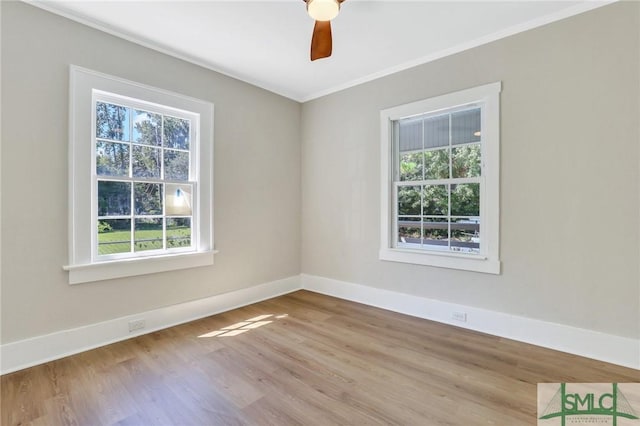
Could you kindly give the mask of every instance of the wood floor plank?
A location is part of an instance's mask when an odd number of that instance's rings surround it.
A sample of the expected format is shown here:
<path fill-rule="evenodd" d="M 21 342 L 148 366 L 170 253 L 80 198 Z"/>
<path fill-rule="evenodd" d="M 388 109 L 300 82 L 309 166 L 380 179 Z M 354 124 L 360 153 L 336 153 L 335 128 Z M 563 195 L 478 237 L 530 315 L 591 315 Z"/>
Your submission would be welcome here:
<path fill-rule="evenodd" d="M 476 332 L 407 316 L 306 291 L 301 291 L 2 376 L 0 425 L 138 426 L 155 425 L 458 425 L 468 426 L 489 424 L 514 426 L 536 424 L 536 384 L 542 382 L 640 382 L 640 371 L 592 360 Z"/>

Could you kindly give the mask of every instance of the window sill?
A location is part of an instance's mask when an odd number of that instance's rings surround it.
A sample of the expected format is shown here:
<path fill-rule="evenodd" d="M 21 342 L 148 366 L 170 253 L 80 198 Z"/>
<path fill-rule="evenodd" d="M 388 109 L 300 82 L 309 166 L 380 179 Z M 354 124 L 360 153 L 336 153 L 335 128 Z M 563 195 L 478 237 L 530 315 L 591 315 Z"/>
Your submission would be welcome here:
<path fill-rule="evenodd" d="M 441 253 L 435 252 L 426 253 L 421 251 L 402 249 L 381 248 L 378 257 L 382 260 L 446 268 L 493 274 L 500 274 L 501 266 L 500 261 L 481 256 L 459 253 Z"/>
<path fill-rule="evenodd" d="M 214 262 L 214 255 L 219 251 L 208 251 L 202 252 L 170 255 L 112 261 L 89 264 L 63 266 L 63 269 L 69 272 L 69 284 L 77 284 L 119 278 L 142 275 L 198 267 L 212 265 Z"/>

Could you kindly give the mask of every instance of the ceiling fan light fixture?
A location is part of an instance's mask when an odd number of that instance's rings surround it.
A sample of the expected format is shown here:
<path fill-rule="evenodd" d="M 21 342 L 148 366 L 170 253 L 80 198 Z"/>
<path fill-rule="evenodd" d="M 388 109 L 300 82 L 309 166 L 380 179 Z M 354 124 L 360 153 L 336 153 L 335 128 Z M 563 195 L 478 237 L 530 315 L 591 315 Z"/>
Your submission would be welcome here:
<path fill-rule="evenodd" d="M 333 19 L 338 15 L 340 8 L 340 2 L 337 0 L 307 0 L 307 12 L 314 20 L 319 21 L 329 21 Z"/>

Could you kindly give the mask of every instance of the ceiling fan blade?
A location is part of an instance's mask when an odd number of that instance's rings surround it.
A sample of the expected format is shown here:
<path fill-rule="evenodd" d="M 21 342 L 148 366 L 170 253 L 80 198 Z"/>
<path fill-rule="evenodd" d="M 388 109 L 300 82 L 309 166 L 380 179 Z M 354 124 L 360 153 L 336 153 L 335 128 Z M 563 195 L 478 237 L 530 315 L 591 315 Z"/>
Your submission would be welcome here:
<path fill-rule="evenodd" d="M 332 52 L 332 38 L 330 21 L 316 21 L 315 24 L 311 44 L 311 53 L 310 51 L 311 61 L 331 56 Z"/>

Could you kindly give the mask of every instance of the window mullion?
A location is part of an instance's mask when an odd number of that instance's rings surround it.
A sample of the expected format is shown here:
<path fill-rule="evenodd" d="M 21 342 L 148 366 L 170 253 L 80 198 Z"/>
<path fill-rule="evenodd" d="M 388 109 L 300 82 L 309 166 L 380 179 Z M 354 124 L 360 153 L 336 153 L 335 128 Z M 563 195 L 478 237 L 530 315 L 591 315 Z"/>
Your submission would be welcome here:
<path fill-rule="evenodd" d="M 391 215 L 392 219 L 389 224 L 391 228 L 388 233 L 388 236 L 390 233 L 392 240 L 392 246 L 396 248 L 399 237 L 399 232 L 398 225 L 399 221 L 398 214 L 398 186 L 400 179 L 400 160 L 399 141 L 400 137 L 399 132 L 399 126 L 397 121 L 393 121 L 391 124 L 391 132 L 390 136 L 392 141 L 392 157 L 394 160 L 392 163 L 392 168 L 391 172 L 393 177 L 392 194 L 392 201 L 393 203 Z"/>
<path fill-rule="evenodd" d="M 453 180 L 453 173 L 452 158 L 453 154 L 452 147 L 452 114 L 449 114 L 448 117 L 449 144 L 448 148 L 449 172 L 449 178 Z M 451 182 L 447 186 L 447 192 L 448 204 L 447 213 L 448 243 L 447 245 L 449 250 L 451 250 L 451 211 Z"/>
<path fill-rule="evenodd" d="M 160 164 L 160 177 L 163 181 L 165 177 L 165 163 L 164 158 L 165 150 L 164 131 L 165 117 L 166 116 L 162 115 L 160 133 L 160 149 L 161 153 Z"/>
<path fill-rule="evenodd" d="M 135 205 L 135 183 L 131 181 L 130 190 L 130 245 L 130 249 L 129 253 L 133 253 L 135 244 L 135 209 L 134 211 Z"/>
<path fill-rule="evenodd" d="M 163 183 L 162 188 L 162 240 L 162 244 L 163 250 L 167 250 L 166 221 L 167 223 L 166 216 L 167 216 L 166 209 L 167 209 L 166 204 L 167 196 L 166 198 L 167 190 L 167 185 Z"/>
<path fill-rule="evenodd" d="M 165 122 L 165 114 L 162 115 L 160 130 L 160 177 L 163 182 L 163 195 L 162 199 L 163 207 L 162 230 L 162 240 L 163 250 L 167 250 L 166 221 L 166 208 L 167 196 L 166 198 L 167 190 L 167 186 L 165 180 L 165 159 L 164 161 L 165 153 L 165 134 L 164 130 Z M 191 228 L 193 231 L 193 223 L 191 223 Z"/>
<path fill-rule="evenodd" d="M 134 253 L 135 241 L 135 189 L 135 184 L 133 181 L 133 145 L 129 140 L 128 144 L 129 148 L 129 165 L 128 174 L 130 185 L 130 218 L 129 216 L 130 224 L 130 246 L 129 253 Z M 129 134 L 131 139 L 132 134 L 131 129 Z M 131 122 L 131 116 L 130 118 L 130 124 Z"/>
<path fill-rule="evenodd" d="M 422 249 L 424 246 L 425 225 L 424 216 L 424 194 L 425 188 L 424 184 L 420 184 L 420 197 L 421 201 L 420 206 L 420 245 Z M 422 172 L 422 181 L 424 182 L 426 179 L 426 167 L 427 167 L 425 155 L 425 120 L 424 117 L 421 121 L 421 136 L 422 148 L 421 152 Z"/>

